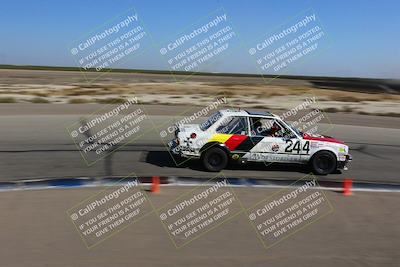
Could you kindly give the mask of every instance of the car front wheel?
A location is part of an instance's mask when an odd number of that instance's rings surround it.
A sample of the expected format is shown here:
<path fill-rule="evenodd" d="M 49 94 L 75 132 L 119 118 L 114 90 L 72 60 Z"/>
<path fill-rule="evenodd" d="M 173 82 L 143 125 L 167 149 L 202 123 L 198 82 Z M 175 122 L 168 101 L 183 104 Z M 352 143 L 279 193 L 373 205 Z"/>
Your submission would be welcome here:
<path fill-rule="evenodd" d="M 311 158 L 310 162 L 310 166 L 315 174 L 322 175 L 326 175 L 333 172 L 336 169 L 337 163 L 336 157 L 332 152 L 328 151 L 321 151 L 317 153 Z"/>
<path fill-rule="evenodd" d="M 216 147 L 212 147 L 203 152 L 202 158 L 202 162 L 205 169 L 209 171 L 216 172 L 217 172 L 223 169 L 227 166 L 228 161 L 228 157 L 226 153 L 226 152 L 221 149 Z"/>

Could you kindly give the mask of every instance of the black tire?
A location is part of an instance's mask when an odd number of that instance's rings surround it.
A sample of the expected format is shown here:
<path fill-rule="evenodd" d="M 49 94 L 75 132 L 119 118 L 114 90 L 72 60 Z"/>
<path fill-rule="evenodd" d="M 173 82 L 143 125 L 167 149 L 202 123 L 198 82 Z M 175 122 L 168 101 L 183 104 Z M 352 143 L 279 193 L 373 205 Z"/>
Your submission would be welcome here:
<path fill-rule="evenodd" d="M 313 156 L 310 161 L 310 166 L 312 170 L 315 174 L 322 175 L 326 175 L 335 171 L 337 167 L 337 161 L 336 157 L 332 152 L 328 151 L 322 151 L 318 152 L 314 155 Z"/>
<path fill-rule="evenodd" d="M 228 156 L 226 152 L 221 149 L 217 147 L 211 147 L 203 152 L 202 155 L 202 162 L 204 167 L 207 171 L 216 172 L 220 171 L 226 167 L 228 162 Z"/>

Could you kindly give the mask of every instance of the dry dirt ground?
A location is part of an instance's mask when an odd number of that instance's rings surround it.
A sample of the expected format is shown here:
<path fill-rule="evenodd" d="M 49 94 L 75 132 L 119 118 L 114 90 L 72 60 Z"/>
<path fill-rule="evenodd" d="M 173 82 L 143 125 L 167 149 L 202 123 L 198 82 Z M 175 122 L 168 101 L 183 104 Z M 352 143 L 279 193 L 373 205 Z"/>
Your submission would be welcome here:
<path fill-rule="evenodd" d="M 123 102 L 125 97 L 137 96 L 140 102 L 148 104 L 162 104 L 175 105 L 184 104 L 203 105 L 222 96 L 226 96 L 231 106 L 246 108 L 280 109 L 287 110 L 297 105 L 309 97 L 315 96 L 318 101 L 310 106 L 330 112 L 343 112 L 379 115 L 400 116 L 400 95 L 388 93 L 370 93 L 341 90 L 316 88 L 306 81 L 277 79 L 268 81 L 254 78 L 222 77 L 195 78 L 178 81 L 169 78 L 167 74 L 145 74 L 111 73 L 104 76 L 100 79 L 82 79 L 82 74 L 78 72 L 64 71 L 6 70 L 0 70 L 0 103 L 18 103 L 22 102 L 43 103 L 72 103 L 77 104 Z"/>

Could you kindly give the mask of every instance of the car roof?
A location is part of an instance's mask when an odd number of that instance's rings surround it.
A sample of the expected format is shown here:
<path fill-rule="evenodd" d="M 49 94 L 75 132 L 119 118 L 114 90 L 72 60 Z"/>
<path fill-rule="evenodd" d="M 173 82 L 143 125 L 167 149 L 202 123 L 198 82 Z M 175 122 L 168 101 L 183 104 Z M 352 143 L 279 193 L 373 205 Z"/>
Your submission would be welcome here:
<path fill-rule="evenodd" d="M 221 113 L 225 115 L 238 116 L 270 116 L 275 117 L 277 116 L 272 113 L 267 111 L 251 111 L 239 109 L 227 109 L 223 110 L 220 110 Z"/>
<path fill-rule="evenodd" d="M 274 114 L 270 113 L 272 112 L 266 111 L 247 111 L 248 114 L 254 116 L 274 116 Z"/>

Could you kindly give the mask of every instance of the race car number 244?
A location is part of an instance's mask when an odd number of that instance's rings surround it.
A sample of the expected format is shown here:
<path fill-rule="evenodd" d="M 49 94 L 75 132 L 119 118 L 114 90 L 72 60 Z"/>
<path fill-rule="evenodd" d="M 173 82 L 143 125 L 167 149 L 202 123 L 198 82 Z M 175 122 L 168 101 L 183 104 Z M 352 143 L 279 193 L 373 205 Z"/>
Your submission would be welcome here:
<path fill-rule="evenodd" d="M 293 141 L 291 140 L 287 140 L 286 143 L 287 145 L 285 149 L 285 152 L 292 153 L 295 151 L 298 154 L 300 154 L 301 151 L 306 154 L 309 154 L 310 148 L 310 142 L 308 141 L 305 142 L 302 148 L 301 145 L 301 144 L 299 140 L 298 140 L 293 143 Z"/>

